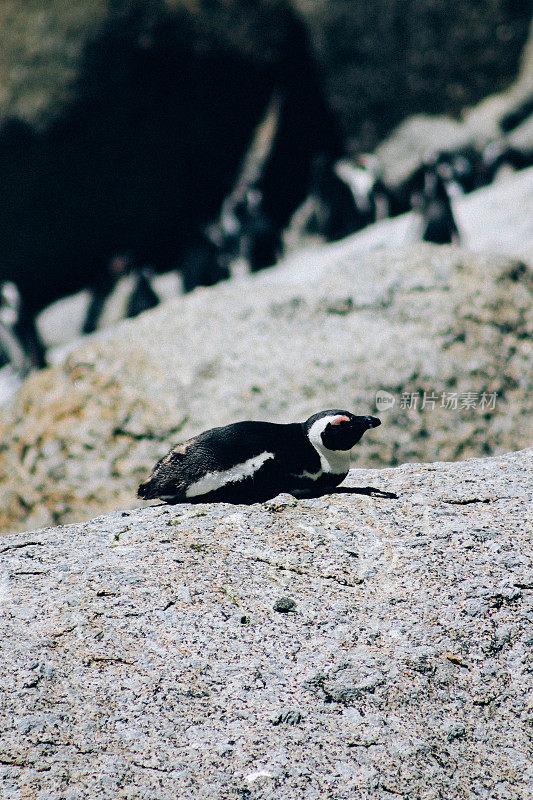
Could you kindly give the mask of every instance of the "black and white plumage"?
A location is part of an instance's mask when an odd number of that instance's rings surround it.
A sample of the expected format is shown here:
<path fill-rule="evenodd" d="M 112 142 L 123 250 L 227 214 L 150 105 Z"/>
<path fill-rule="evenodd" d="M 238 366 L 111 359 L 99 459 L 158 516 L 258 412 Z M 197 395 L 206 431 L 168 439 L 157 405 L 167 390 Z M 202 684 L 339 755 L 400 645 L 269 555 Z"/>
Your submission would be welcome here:
<path fill-rule="evenodd" d="M 356 416 L 347 411 L 334 409 L 320 412 L 302 423 L 280 424 L 257 421 L 247 421 L 208 430 L 189 440 L 172 448 L 155 466 L 150 478 L 139 486 L 138 497 L 145 499 L 161 499 L 169 503 L 211 501 L 242 503 L 262 502 L 282 492 L 288 492 L 298 495 L 320 494 L 335 487 L 343 481 L 349 470 L 350 450 L 361 438 L 366 431 L 381 424 L 378 418 L 370 416 Z"/>

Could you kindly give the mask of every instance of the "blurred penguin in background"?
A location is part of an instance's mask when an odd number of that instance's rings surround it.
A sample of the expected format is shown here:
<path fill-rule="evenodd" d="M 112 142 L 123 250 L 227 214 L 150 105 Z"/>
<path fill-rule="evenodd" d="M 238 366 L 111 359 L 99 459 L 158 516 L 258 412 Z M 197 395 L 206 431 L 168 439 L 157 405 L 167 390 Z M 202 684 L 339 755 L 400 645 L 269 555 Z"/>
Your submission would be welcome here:
<path fill-rule="evenodd" d="M 420 191 L 415 191 L 411 197 L 411 203 L 413 208 L 421 213 L 423 221 L 423 227 L 422 240 L 436 244 L 458 244 L 460 239 L 459 232 L 454 216 L 450 198 L 445 179 L 439 170 L 440 164 L 438 156 L 432 156 L 427 158 L 421 169 L 422 182 Z"/>

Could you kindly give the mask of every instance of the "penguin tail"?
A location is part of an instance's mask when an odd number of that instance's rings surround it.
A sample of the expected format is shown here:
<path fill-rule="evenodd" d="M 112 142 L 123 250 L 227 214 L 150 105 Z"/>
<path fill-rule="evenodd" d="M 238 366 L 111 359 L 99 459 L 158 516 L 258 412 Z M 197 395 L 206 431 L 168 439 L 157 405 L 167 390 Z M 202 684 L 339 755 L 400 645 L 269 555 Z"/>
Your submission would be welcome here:
<path fill-rule="evenodd" d="M 137 497 L 145 500 L 152 499 L 157 499 L 159 496 L 159 487 L 157 482 L 151 476 L 149 479 L 141 483 L 138 488 L 137 493 Z"/>
<path fill-rule="evenodd" d="M 169 485 L 161 482 L 156 476 L 152 475 L 150 478 L 140 484 L 137 491 L 137 497 L 144 500 L 160 499 L 170 504 L 174 504 L 185 501 L 183 494 L 175 485 Z"/>

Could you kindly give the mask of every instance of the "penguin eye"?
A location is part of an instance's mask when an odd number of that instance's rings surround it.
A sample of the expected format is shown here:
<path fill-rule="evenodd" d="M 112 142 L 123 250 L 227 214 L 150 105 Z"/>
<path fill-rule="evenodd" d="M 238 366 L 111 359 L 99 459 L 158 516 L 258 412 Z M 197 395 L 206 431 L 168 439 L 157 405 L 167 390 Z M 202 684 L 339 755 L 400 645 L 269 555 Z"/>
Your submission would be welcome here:
<path fill-rule="evenodd" d="M 330 424 L 333 426 L 338 426 L 342 424 L 348 422 L 349 424 L 350 420 L 348 416 L 342 415 L 343 416 L 339 416 L 332 420 Z"/>

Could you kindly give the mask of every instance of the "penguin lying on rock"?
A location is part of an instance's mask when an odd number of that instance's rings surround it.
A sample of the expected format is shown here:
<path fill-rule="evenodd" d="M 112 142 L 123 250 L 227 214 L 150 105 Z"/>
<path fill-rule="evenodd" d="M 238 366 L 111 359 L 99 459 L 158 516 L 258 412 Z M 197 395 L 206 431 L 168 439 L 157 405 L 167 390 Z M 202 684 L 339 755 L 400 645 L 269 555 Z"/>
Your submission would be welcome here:
<path fill-rule="evenodd" d="M 356 416 L 346 411 L 334 409 L 317 413 L 302 423 L 280 424 L 258 421 L 247 421 L 211 429 L 174 447 L 155 466 L 149 479 L 139 486 L 138 497 L 146 500 L 158 498 L 172 504 L 183 502 L 215 502 L 250 503 L 268 500 L 281 492 L 288 492 L 299 496 L 320 494 L 332 489 L 343 481 L 349 470 L 350 450 L 361 438 L 366 431 L 382 424 L 378 418 L 371 416 Z"/>

